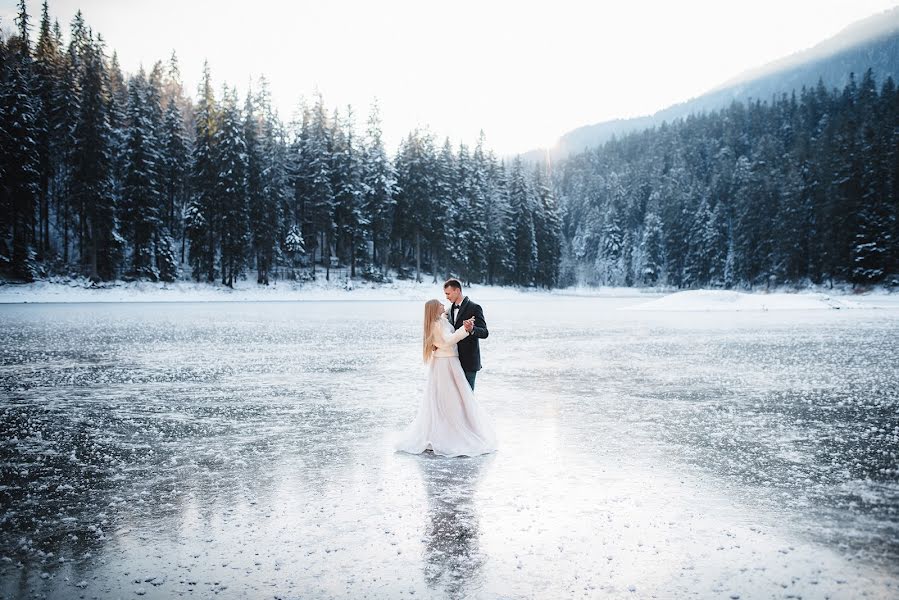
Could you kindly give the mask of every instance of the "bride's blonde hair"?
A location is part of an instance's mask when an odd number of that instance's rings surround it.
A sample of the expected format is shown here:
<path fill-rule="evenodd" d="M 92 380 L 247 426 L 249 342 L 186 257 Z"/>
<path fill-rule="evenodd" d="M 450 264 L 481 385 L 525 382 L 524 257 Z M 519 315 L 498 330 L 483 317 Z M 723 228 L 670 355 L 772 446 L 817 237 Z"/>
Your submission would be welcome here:
<path fill-rule="evenodd" d="M 446 311 L 439 300 L 433 299 L 425 303 L 424 311 L 423 334 L 423 361 L 427 363 L 430 359 L 433 352 L 433 323 Z"/>

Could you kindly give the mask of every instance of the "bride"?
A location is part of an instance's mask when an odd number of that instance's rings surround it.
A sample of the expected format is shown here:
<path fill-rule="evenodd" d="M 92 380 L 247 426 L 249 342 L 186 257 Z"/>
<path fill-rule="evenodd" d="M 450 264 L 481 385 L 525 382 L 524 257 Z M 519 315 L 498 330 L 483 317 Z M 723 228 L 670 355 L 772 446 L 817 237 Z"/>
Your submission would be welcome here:
<path fill-rule="evenodd" d="M 397 450 L 415 454 L 429 450 L 436 454 L 446 456 L 472 456 L 493 452 L 496 448 L 496 436 L 489 418 L 476 401 L 458 358 L 457 342 L 469 334 L 463 326 L 454 332 L 440 300 L 429 300 L 425 305 L 423 339 L 423 359 L 428 365 L 428 374 L 425 394 L 415 419 L 405 430 L 396 446 Z"/>

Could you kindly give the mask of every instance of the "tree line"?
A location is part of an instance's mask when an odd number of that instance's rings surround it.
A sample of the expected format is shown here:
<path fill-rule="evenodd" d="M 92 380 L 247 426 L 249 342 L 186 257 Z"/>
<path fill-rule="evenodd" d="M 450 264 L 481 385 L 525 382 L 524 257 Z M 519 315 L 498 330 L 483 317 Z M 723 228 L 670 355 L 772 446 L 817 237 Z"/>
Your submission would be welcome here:
<path fill-rule="evenodd" d="M 16 33 L 0 41 L 0 276 L 26 281 L 52 274 L 83 275 L 96 281 L 126 278 L 172 281 L 180 277 L 229 285 L 246 275 L 265 285 L 273 278 L 329 278 L 335 266 L 365 279 L 456 275 L 469 282 L 545 286 L 576 284 L 742 287 L 788 283 L 891 283 L 899 278 L 899 147 L 899 92 L 890 77 L 879 86 L 870 70 L 838 90 L 817 86 L 689 117 L 617 139 L 553 165 L 500 160 L 487 148 L 483 133 L 474 146 L 441 142 L 428 130 L 411 131 L 391 155 L 384 146 L 377 104 L 360 132 L 353 109 L 329 110 L 320 94 L 300 106 L 289 124 L 279 119 L 264 78 L 242 99 L 226 84 L 217 93 L 207 64 L 195 100 L 184 93 L 176 56 L 128 76 L 77 12 L 66 42 L 45 1 L 35 37 L 25 2 L 20 0 Z"/>
<path fill-rule="evenodd" d="M 236 90 L 225 84 L 218 94 L 206 64 L 195 102 L 184 93 L 176 56 L 126 77 L 114 53 L 109 58 L 104 40 L 87 26 L 80 10 L 72 20 L 67 43 L 45 0 L 34 43 L 30 16 L 20 0 L 15 34 L 0 42 L 0 274 L 24 282 L 55 273 L 86 276 L 95 281 L 126 279 L 173 281 L 181 276 L 230 286 L 247 275 L 266 285 L 274 278 L 305 279 L 331 275 L 333 267 L 347 268 L 349 276 L 385 281 L 392 273 L 421 280 L 423 273 L 458 276 L 467 281 L 552 287 L 557 281 L 562 242 L 561 219 L 546 167 L 499 160 L 481 136 L 476 145 L 439 143 L 428 129 L 410 132 L 392 157 L 384 148 L 378 106 L 373 106 L 363 132 L 358 132 L 352 107 L 329 111 L 319 93 L 310 103 L 302 102 L 293 121 L 284 124 L 275 110 L 264 78 L 241 101 Z"/>
<path fill-rule="evenodd" d="M 878 86 L 870 69 L 859 80 L 851 74 L 844 89 L 828 89 L 822 84 L 764 101 L 736 102 L 726 109 L 695 115 L 609 142 L 555 165 L 553 189 L 562 210 L 564 248 L 560 282 L 614 285 L 669 285 L 679 287 L 750 287 L 775 284 L 899 284 L 899 92 L 891 77 Z"/>

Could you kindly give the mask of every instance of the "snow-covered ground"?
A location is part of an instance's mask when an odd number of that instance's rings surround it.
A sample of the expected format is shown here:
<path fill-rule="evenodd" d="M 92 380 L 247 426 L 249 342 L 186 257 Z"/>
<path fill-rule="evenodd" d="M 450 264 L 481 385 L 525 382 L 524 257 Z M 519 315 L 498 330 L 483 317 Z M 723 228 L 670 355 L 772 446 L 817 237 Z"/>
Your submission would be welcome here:
<path fill-rule="evenodd" d="M 317 280 L 304 282 L 276 281 L 268 286 L 261 286 L 250 280 L 238 281 L 233 289 L 221 285 L 180 281 L 172 283 L 128 282 L 105 283 L 94 287 L 88 280 L 59 278 L 27 284 L 0 283 L 0 303 L 166 302 L 339 301 L 405 300 L 425 300 L 433 297 L 443 298 L 441 283 L 426 275 L 422 283 L 398 279 L 388 284 L 378 284 L 357 280 L 350 281 L 336 276 L 327 281 L 321 273 Z M 849 287 L 827 290 L 816 288 L 800 291 L 778 290 L 770 293 L 763 291 L 752 293 L 718 290 L 702 290 L 678 291 L 672 288 L 572 287 L 549 291 L 485 285 L 466 286 L 465 292 L 487 300 L 532 298 L 537 295 L 596 298 L 634 298 L 643 302 L 635 302 L 627 309 L 659 311 L 683 311 L 803 310 L 830 308 L 899 307 L 899 293 L 891 293 L 881 288 L 862 294 L 853 293 Z"/>
<path fill-rule="evenodd" d="M 407 300 L 425 300 L 432 297 L 443 298 L 442 281 L 436 283 L 429 275 L 422 284 L 409 280 L 398 280 L 389 284 L 379 284 L 335 278 L 327 282 L 322 274 L 317 280 L 301 283 L 290 281 L 275 282 L 268 286 L 262 286 L 250 281 L 238 281 L 233 289 L 221 285 L 178 281 L 174 283 L 126 282 L 108 283 L 95 287 L 83 280 L 42 281 L 29 284 L 0 284 L 0 303 L 158 302 L 227 302 L 338 301 Z M 478 298 L 503 298 L 518 297 L 529 292 L 510 287 L 476 285 L 465 289 L 478 294 Z M 626 295 L 635 295 L 633 289 Z"/>
<path fill-rule="evenodd" d="M 421 298 L 439 297 L 439 284 L 391 294 L 378 289 L 365 301 L 288 302 L 4 304 L 0 310 L 0 597 L 169 597 L 337 598 L 895 598 L 899 593 L 899 336 L 899 309 L 722 311 L 618 310 L 648 302 L 647 294 L 565 295 L 482 288 L 469 290 L 485 309 L 491 334 L 483 344 L 484 363 L 476 393 L 497 423 L 501 450 L 489 457 L 452 459 L 397 454 L 390 450 L 394 432 L 411 420 L 424 387 L 424 368 L 419 362 Z"/>
<path fill-rule="evenodd" d="M 868 306 L 843 296 L 834 296 L 817 293 L 782 293 L 754 294 L 720 290 L 690 290 L 670 294 L 664 297 L 639 304 L 628 308 L 632 310 L 663 311 L 705 311 L 802 310 L 861 308 Z"/>

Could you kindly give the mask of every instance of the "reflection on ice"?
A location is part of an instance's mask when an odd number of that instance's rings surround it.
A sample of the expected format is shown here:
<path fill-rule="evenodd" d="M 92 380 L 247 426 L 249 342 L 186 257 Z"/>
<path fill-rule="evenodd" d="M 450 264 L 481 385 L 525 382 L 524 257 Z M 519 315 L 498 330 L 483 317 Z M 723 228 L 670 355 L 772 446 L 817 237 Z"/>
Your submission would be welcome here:
<path fill-rule="evenodd" d="M 485 559 L 479 547 L 479 525 L 475 496 L 480 475 L 484 467 L 496 457 L 492 455 L 451 460 L 425 453 L 415 459 L 421 471 L 427 496 L 427 514 L 428 522 L 424 538 L 425 577 L 429 587 L 446 592 L 448 598 L 462 598 L 482 584 L 480 571 Z"/>

